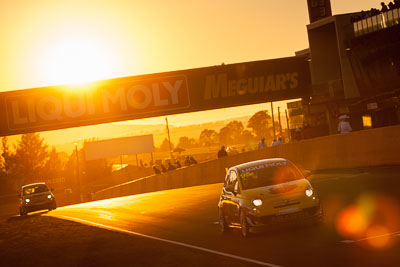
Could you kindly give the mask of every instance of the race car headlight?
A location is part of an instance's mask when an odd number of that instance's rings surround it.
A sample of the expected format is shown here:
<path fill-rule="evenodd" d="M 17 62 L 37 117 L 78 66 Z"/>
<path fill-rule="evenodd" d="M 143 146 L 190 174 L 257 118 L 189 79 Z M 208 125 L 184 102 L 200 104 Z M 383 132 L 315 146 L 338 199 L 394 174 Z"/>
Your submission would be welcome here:
<path fill-rule="evenodd" d="M 306 196 L 311 197 L 313 194 L 314 193 L 312 188 L 309 188 L 305 190 L 305 192 Z"/>
<path fill-rule="evenodd" d="M 253 205 L 257 207 L 262 205 L 262 200 L 260 199 L 253 199 L 252 201 Z"/>
<path fill-rule="evenodd" d="M 52 196 L 50 194 L 47 196 L 49 200 L 50 198 L 51 200 Z"/>
<path fill-rule="evenodd" d="M 28 198 L 24 200 L 26 201 L 24 202 L 29 203 L 30 201 L 30 199 Z"/>

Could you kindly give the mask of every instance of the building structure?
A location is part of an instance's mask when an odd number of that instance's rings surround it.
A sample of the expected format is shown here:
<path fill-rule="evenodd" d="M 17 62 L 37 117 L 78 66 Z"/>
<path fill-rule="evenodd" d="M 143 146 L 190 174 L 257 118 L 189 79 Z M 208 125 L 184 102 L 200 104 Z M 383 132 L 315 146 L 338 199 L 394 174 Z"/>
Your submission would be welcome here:
<path fill-rule="evenodd" d="M 300 108 L 304 116 L 303 127 L 304 138 L 308 138 L 337 133 L 338 117 L 343 114 L 349 115 L 353 130 L 359 130 L 400 124 L 400 26 L 399 22 L 400 14 L 400 9 L 394 9 L 371 16 L 363 19 L 361 12 L 328 16 L 312 22 L 307 26 L 309 49 L 296 52 L 296 56 L 307 57 L 310 63 L 310 68 L 312 87 L 312 94 L 302 99 Z M 299 107 L 297 103 L 296 110 L 288 110 L 294 114 L 299 115 Z M 289 108 L 294 106 L 289 104 Z"/>

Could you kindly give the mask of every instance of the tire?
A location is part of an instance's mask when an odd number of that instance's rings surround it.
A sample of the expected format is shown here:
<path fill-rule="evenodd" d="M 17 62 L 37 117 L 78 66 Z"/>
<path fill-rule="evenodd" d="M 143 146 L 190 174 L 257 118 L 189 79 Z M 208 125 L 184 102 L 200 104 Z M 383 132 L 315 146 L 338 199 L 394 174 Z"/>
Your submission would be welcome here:
<path fill-rule="evenodd" d="M 240 220 L 241 230 L 243 237 L 248 237 L 250 233 L 249 231 L 250 229 L 249 225 L 247 221 L 247 217 L 244 211 L 242 210 L 241 209 L 240 216 Z"/>
<path fill-rule="evenodd" d="M 219 227 L 221 232 L 225 234 L 226 233 L 230 232 L 231 229 L 229 227 L 226 223 L 225 218 L 223 212 L 221 208 L 219 208 Z"/>
<path fill-rule="evenodd" d="M 24 216 L 27 215 L 27 211 L 23 208 L 20 208 L 20 216 Z"/>
<path fill-rule="evenodd" d="M 55 210 L 56 208 L 57 207 L 55 201 L 48 210 L 51 211 L 51 210 Z"/>

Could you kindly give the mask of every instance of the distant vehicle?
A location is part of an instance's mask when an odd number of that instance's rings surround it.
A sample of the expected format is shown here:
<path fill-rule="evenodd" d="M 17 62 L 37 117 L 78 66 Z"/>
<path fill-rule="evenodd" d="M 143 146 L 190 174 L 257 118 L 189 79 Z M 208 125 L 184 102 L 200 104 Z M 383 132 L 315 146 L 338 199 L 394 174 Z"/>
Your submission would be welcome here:
<path fill-rule="evenodd" d="M 310 172 L 305 171 L 304 174 L 288 160 L 280 158 L 273 158 L 249 162 L 231 167 L 227 173 L 218 205 L 219 209 L 219 223 L 220 229 L 223 233 L 228 232 L 233 228 L 240 228 L 243 236 L 248 236 L 249 232 L 258 228 L 284 223 L 311 220 L 317 222 L 322 221 L 323 213 L 319 198 L 315 191 L 305 176 L 309 176 Z"/>
<path fill-rule="evenodd" d="M 52 192 L 53 189 L 49 190 L 49 189 L 45 183 L 35 183 L 31 184 L 22 186 L 21 194 L 19 195 L 20 199 L 19 205 L 20 215 L 22 216 L 27 214 L 30 212 L 42 210 L 46 209 L 51 210 L 56 209 L 56 202 L 54 196 Z"/>

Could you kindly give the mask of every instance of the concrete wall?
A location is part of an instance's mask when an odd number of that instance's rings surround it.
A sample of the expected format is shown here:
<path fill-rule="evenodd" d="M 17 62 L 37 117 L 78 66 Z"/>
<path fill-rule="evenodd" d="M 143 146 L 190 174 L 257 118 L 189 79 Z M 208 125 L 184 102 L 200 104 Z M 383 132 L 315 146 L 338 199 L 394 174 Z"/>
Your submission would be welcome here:
<path fill-rule="evenodd" d="M 102 199 L 156 191 L 198 185 L 223 182 L 225 174 L 225 169 L 240 163 L 260 159 L 276 157 L 282 157 L 290 160 L 302 168 L 312 170 L 325 169 L 348 168 L 400 164 L 400 126 L 382 128 L 367 130 L 340 135 L 334 135 L 316 138 L 259 150 L 251 151 L 207 162 L 165 173 L 146 177 L 135 181 L 126 183 L 103 190 L 96 193 L 96 199 Z"/>

